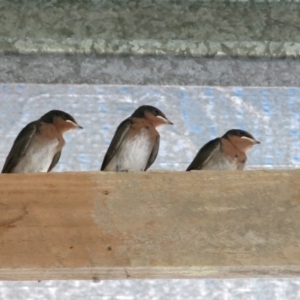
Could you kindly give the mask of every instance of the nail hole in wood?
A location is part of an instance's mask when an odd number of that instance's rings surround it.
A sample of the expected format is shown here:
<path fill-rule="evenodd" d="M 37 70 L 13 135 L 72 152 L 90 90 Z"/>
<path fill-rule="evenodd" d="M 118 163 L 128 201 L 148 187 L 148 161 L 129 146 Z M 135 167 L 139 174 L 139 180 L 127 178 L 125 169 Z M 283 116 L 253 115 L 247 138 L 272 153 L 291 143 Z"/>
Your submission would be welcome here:
<path fill-rule="evenodd" d="M 99 283 L 101 281 L 100 278 L 99 278 L 96 276 L 92 277 L 93 284 L 94 283 Z"/>

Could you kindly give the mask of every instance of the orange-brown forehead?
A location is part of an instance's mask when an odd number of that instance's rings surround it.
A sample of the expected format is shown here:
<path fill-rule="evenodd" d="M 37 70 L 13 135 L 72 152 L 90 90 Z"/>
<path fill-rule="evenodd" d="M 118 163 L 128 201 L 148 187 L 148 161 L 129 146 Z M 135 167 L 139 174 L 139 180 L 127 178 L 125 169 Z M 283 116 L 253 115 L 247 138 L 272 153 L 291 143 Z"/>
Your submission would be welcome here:
<path fill-rule="evenodd" d="M 155 127 L 161 125 L 165 123 L 163 119 L 159 118 L 150 112 L 146 112 L 148 113 L 145 113 L 145 118 L 151 122 Z"/>
<path fill-rule="evenodd" d="M 245 131 L 242 131 L 243 135 L 243 136 L 253 139 L 255 138 L 249 133 Z"/>
<path fill-rule="evenodd" d="M 245 144 L 243 143 L 250 144 L 251 144 L 251 141 L 249 140 L 236 135 L 230 135 L 229 138 L 232 142 L 240 144 Z"/>
<path fill-rule="evenodd" d="M 63 133 L 72 129 L 75 128 L 75 124 L 70 122 L 65 122 L 67 121 L 60 117 L 55 117 L 53 121 L 53 125 L 62 133 Z"/>
<path fill-rule="evenodd" d="M 254 138 L 250 133 L 246 133 L 246 137 L 250 138 L 254 140 Z"/>

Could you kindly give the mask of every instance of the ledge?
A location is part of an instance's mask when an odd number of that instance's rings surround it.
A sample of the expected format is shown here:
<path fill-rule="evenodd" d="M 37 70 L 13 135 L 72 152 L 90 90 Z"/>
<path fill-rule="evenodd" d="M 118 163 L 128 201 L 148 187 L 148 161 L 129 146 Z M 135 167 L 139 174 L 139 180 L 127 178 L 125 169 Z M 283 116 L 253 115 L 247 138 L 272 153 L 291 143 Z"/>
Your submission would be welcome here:
<path fill-rule="evenodd" d="M 174 2 L 170 0 L 158 1 L 154 3 L 147 1 L 60 1 L 56 2 L 40 1 L 13 2 L 5 0 L 0 2 L 0 53 L 17 53 L 22 54 L 39 53 L 94 54 L 161 55 L 201 56 L 210 57 L 218 56 L 249 57 L 298 57 L 300 50 L 300 35 L 298 30 L 300 22 L 297 12 L 300 8 L 300 3 L 248 1 L 226 2 L 211 2 L 191 0 Z"/>
<path fill-rule="evenodd" d="M 0 258 L 0 280 L 92 279 L 153 278 L 179 278 L 281 277 L 300 276 L 300 212 L 299 208 L 300 194 L 300 170 L 287 171 L 204 172 L 176 172 L 114 173 L 61 173 L 0 176 L 0 233 L 1 237 Z"/>

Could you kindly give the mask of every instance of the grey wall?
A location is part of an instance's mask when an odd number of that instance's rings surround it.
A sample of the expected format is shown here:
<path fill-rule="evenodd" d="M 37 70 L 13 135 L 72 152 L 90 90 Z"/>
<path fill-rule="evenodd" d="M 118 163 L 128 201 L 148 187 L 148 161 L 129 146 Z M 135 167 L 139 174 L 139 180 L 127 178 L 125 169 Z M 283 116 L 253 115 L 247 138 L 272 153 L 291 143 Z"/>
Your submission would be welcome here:
<path fill-rule="evenodd" d="M 137 56 L 91 55 L 39 54 L 31 54 L 29 55 L 0 55 L 0 83 L 58 83 L 81 84 L 114 84 L 137 85 L 187 85 L 232 86 L 287 86 L 291 87 L 300 86 L 300 61 L 296 59 L 254 59 L 230 58 L 216 59 L 176 56 Z"/>
<path fill-rule="evenodd" d="M 263 57 L 298 57 L 300 37 L 298 29 L 300 25 L 300 4 L 287 1 L 233 1 L 165 0 L 151 1 L 147 0 L 127 1 L 100 0 L 86 1 L 81 0 L 73 1 L 58 1 L 38 0 L 18 1 L 0 0 L 0 53 L 56 53 L 113 54 L 156 55 L 216 56 Z"/>

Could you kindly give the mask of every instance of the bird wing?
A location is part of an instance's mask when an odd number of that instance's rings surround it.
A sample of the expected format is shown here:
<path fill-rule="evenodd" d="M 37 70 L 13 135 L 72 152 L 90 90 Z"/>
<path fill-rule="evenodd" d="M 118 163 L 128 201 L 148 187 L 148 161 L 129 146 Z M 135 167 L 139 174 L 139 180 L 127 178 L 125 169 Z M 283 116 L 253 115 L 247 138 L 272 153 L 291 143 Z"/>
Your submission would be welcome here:
<path fill-rule="evenodd" d="M 61 155 L 61 151 L 60 151 L 58 152 L 54 155 L 54 156 L 50 166 L 49 167 L 47 172 L 50 172 L 57 164 L 59 160 Z"/>
<path fill-rule="evenodd" d="M 201 170 L 205 164 L 209 159 L 211 156 L 213 152 L 220 144 L 220 138 L 215 138 L 217 139 L 212 140 L 206 144 L 201 148 L 192 162 L 188 167 L 186 171 L 195 170 Z"/>
<path fill-rule="evenodd" d="M 157 156 L 159 148 L 160 141 L 160 137 L 158 134 L 156 138 L 156 143 L 154 145 L 152 149 L 152 151 L 149 157 L 149 159 L 145 168 L 145 171 L 153 164 Z"/>
<path fill-rule="evenodd" d="M 38 129 L 38 125 L 37 121 L 35 121 L 30 123 L 22 129 L 15 140 L 11 149 L 7 157 L 4 165 L 2 171 L 2 173 L 11 173 L 13 170 L 17 165 L 26 152 L 34 134 L 36 133 Z"/>
<path fill-rule="evenodd" d="M 132 121 L 129 117 L 128 119 L 124 120 L 118 127 L 112 140 L 106 153 L 100 170 L 103 171 L 109 163 L 115 154 L 123 140 L 130 127 L 132 123 Z"/>

